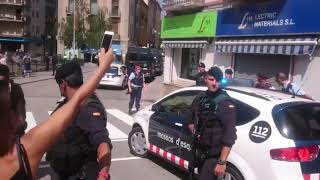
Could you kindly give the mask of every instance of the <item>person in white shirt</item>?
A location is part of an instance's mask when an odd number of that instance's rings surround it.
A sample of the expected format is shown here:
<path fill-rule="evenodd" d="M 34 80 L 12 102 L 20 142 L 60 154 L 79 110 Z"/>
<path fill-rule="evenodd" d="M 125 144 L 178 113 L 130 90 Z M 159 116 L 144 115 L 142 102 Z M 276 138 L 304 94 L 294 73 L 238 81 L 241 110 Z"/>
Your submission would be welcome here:
<path fill-rule="evenodd" d="M 286 93 L 289 93 L 295 95 L 301 96 L 312 100 L 312 97 L 310 95 L 306 94 L 304 90 L 299 86 L 295 83 L 289 81 L 288 76 L 284 73 L 281 72 L 276 75 L 276 81 L 281 87 L 282 85 L 282 91 Z"/>

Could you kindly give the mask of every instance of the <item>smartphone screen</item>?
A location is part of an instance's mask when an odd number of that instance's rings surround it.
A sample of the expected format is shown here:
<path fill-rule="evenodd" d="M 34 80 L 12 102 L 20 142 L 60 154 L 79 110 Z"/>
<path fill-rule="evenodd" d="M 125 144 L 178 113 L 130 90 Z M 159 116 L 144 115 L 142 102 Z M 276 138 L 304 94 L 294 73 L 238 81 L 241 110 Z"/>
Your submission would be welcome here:
<path fill-rule="evenodd" d="M 101 47 L 105 48 L 106 51 L 110 48 L 112 39 L 113 36 L 110 34 L 104 34 L 103 40 L 101 46 Z"/>

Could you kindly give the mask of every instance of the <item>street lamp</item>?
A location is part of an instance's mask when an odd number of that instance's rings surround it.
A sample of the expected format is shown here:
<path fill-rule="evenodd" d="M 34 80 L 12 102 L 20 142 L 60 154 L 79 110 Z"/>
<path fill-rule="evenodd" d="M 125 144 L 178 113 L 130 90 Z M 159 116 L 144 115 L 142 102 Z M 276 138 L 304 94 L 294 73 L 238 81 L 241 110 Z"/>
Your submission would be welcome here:
<path fill-rule="evenodd" d="M 75 57 L 75 48 L 76 44 L 75 37 L 76 39 L 75 34 L 75 8 L 76 10 L 75 5 L 76 4 L 75 1 L 77 0 L 73 0 L 73 57 Z"/>

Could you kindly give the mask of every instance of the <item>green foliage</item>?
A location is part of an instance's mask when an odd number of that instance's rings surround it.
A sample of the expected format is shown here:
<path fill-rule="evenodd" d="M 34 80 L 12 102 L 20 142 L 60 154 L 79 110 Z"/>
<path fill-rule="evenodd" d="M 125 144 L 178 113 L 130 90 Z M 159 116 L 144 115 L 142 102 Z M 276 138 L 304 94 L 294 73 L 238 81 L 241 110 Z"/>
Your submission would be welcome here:
<path fill-rule="evenodd" d="M 112 29 L 111 28 L 110 22 L 106 20 L 106 17 L 107 11 L 103 9 L 99 9 L 97 15 L 93 16 L 90 16 L 88 19 L 89 28 L 87 32 L 87 39 L 86 41 L 89 47 L 94 48 L 99 48 L 100 46 L 101 40 L 103 36 L 104 32 L 104 31 Z"/>
<path fill-rule="evenodd" d="M 76 12 L 75 25 L 76 29 L 75 33 L 76 37 L 76 44 L 78 47 L 82 45 L 86 45 L 92 48 L 99 48 L 103 34 L 105 30 L 110 30 L 111 26 L 108 20 L 106 15 L 107 11 L 103 9 L 98 9 L 98 15 L 90 15 L 89 7 L 85 0 L 76 0 Z M 67 18 L 62 20 L 62 21 L 59 25 L 59 34 L 60 40 L 64 41 L 65 46 L 68 48 L 72 48 L 73 38 L 73 15 L 65 17 Z"/>

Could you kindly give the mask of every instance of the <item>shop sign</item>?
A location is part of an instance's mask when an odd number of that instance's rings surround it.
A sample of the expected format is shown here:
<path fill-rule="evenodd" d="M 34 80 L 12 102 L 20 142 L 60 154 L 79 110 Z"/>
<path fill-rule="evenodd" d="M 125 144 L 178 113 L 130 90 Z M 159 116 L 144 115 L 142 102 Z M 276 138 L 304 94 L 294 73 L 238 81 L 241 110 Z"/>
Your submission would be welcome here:
<path fill-rule="evenodd" d="M 248 36 L 271 35 L 280 35 L 303 34 L 311 34 L 320 33 L 320 22 L 318 19 L 320 16 L 319 6 L 320 8 L 320 1 L 310 0 L 280 0 L 258 5 L 226 9 L 218 12 L 216 36 Z"/>
<path fill-rule="evenodd" d="M 216 27 L 217 12 L 213 11 L 208 11 L 206 12 L 200 12 L 200 13 L 184 15 L 171 17 L 166 17 L 162 19 L 161 26 L 161 38 L 165 39 L 174 38 L 192 38 L 211 37 L 215 37 Z"/>

